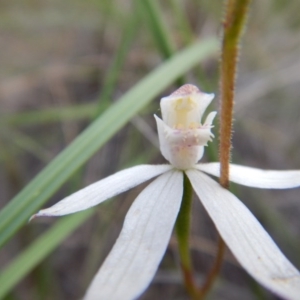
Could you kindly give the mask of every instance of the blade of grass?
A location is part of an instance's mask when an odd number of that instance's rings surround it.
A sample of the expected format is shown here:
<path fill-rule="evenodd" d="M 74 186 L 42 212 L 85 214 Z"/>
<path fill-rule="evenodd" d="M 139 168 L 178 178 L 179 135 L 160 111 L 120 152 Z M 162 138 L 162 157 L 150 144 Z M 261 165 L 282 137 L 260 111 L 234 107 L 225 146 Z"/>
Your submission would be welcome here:
<path fill-rule="evenodd" d="M 170 34 L 165 22 L 158 3 L 157 0 L 144 0 L 139 2 L 148 22 L 148 25 L 152 33 L 157 46 L 160 50 L 164 57 L 164 58 L 168 58 L 174 54 L 176 48 L 171 38 L 171 34 Z"/>
<path fill-rule="evenodd" d="M 172 12 L 175 17 L 178 28 L 177 36 L 187 45 L 193 42 L 195 39 L 196 34 L 193 32 L 188 20 L 189 20 L 184 8 L 185 8 L 186 3 L 182 1 L 178 0 L 173 0 L 169 1 L 170 7 L 171 5 Z M 199 67 L 195 69 L 195 76 L 200 83 L 201 81 L 201 89 L 202 89 L 207 92 L 208 91 L 212 90 L 212 85 L 211 76 L 208 81 L 208 79 L 203 70 L 200 66 Z"/>
<path fill-rule="evenodd" d="M 50 229 L 40 237 L 37 239 L 14 260 L 0 275 L 0 280 L 1 284 L 0 289 L 0 300 L 27 274 L 59 245 L 67 236 L 92 215 L 93 210 L 88 210 L 81 213 L 62 218 Z"/>
<path fill-rule="evenodd" d="M 178 0 L 171 0 L 169 2 L 172 9 L 173 15 L 175 16 L 177 23 L 176 21 L 179 31 L 177 33 L 181 38 L 184 43 L 187 44 L 191 43 L 194 39 L 194 35 L 192 31 L 191 27 L 189 23 L 189 19 L 187 15 L 185 13 L 184 7 L 186 3 L 182 1 Z"/>
<path fill-rule="evenodd" d="M 52 123 L 62 121 L 71 121 L 78 120 L 91 117 L 95 111 L 96 107 L 95 103 L 88 104 L 76 105 L 70 107 L 54 108 L 37 111 L 26 112 L 8 115 L 2 115 L 0 119 L 0 123 L 2 127 L 9 125 L 11 126 L 28 125 L 35 125 L 39 124 Z"/>
<path fill-rule="evenodd" d="M 46 162 L 49 160 L 50 154 L 47 149 L 34 140 L 34 138 L 21 132 L 7 128 L 3 131 L 1 127 L 0 132 L 1 137 L 6 143 L 11 143 L 13 147 L 15 147 L 21 150 L 29 153 L 38 158 L 42 161 Z"/>
<path fill-rule="evenodd" d="M 138 14 L 136 12 L 137 8 L 136 4 L 136 0 L 132 2 L 133 9 L 131 14 L 127 18 L 127 22 L 125 22 L 124 26 L 121 26 L 122 30 L 122 37 L 118 47 L 114 55 L 113 60 L 105 76 L 104 83 L 101 92 L 100 96 L 97 100 L 95 109 L 91 117 L 91 121 L 98 117 L 108 108 L 112 101 L 113 92 L 116 88 L 117 82 L 122 68 L 130 50 L 130 47 L 138 31 L 140 19 Z M 79 168 L 76 173 L 72 177 L 71 186 L 77 190 L 80 185 L 82 181 L 82 177 L 84 172 L 84 166 Z"/>
<path fill-rule="evenodd" d="M 98 106 L 95 115 L 98 116 L 104 109 L 108 107 L 109 103 L 109 99 L 112 97 L 113 91 L 115 87 L 122 67 L 129 51 L 130 46 L 134 38 L 139 27 L 138 24 L 139 19 L 135 8 L 123 31 L 122 38 L 119 46 L 117 49 L 117 53 L 115 56 L 111 66 L 106 77 L 104 84 L 103 90 L 100 97 L 98 101 Z"/>
<path fill-rule="evenodd" d="M 202 60 L 215 53 L 218 48 L 218 43 L 216 39 L 208 39 L 208 40 L 196 43 L 190 46 L 174 56 L 152 72 L 137 84 L 130 90 L 115 104 L 105 112 L 97 119 L 83 132 L 59 155 L 7 205 L 0 213 L 0 246 L 4 244 L 29 218 L 36 211 L 57 191 L 59 187 L 103 145 L 123 126 L 148 103 L 164 89 L 175 80 Z"/>
<path fill-rule="evenodd" d="M 139 2 L 143 12 L 146 18 L 147 23 L 149 28 L 152 33 L 155 42 L 160 52 L 164 58 L 169 58 L 175 53 L 176 49 L 175 45 L 171 37 L 171 32 L 168 28 L 163 15 L 160 8 L 159 2 L 156 0 L 144 0 Z M 177 81 L 177 85 L 180 86 L 184 84 L 184 78 L 180 77 Z"/>

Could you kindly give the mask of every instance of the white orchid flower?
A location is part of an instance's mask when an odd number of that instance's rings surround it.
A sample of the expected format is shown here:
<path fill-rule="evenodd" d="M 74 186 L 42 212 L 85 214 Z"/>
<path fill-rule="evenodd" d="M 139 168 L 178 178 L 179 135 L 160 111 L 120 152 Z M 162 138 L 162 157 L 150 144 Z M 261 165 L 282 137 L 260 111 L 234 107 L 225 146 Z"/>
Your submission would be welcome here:
<path fill-rule="evenodd" d="M 127 213 L 122 230 L 113 248 L 93 280 L 85 296 L 84 300 L 117 300 L 136 299 L 147 288 L 155 274 L 166 249 L 179 211 L 183 193 L 183 178 L 185 173 L 189 179 L 197 195 L 215 224 L 220 234 L 225 242 L 244 269 L 263 286 L 285 299 L 300 300 L 300 273 L 287 259 L 255 217 L 239 199 L 204 173 L 219 176 L 220 168 L 219 163 L 209 163 L 197 164 L 204 152 L 204 147 L 212 138 L 211 128 L 216 112 L 211 112 L 203 123 L 200 123 L 203 113 L 215 95 L 202 93 L 194 85 L 185 85 L 174 93 L 161 99 L 162 120 L 155 115 L 162 155 L 169 161 L 171 165 L 140 165 L 118 172 L 87 187 L 67 197 L 50 208 L 39 211 L 35 216 L 61 216 L 87 209 L 154 177 L 159 176 L 141 192 Z M 268 171 L 232 164 L 230 164 L 230 180 L 239 184 L 259 188 L 280 189 L 300 186 L 300 171 Z"/>

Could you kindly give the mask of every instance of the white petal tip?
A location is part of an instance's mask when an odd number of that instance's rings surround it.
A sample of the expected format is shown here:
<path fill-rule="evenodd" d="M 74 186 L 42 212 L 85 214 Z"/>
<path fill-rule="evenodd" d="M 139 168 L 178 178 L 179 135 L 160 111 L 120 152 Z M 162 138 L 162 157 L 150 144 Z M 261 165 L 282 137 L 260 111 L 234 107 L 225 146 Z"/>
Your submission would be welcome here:
<path fill-rule="evenodd" d="M 213 93 L 204 93 L 208 99 L 212 100 L 215 96 L 215 94 Z"/>
<path fill-rule="evenodd" d="M 28 221 L 29 224 L 30 222 L 38 217 L 54 217 L 55 215 L 45 212 L 45 210 L 40 210 L 39 212 L 31 216 L 29 220 Z"/>
<path fill-rule="evenodd" d="M 29 223 L 38 216 L 36 215 L 38 214 L 33 214 L 35 215 L 32 215 L 28 221 L 28 223 Z"/>
<path fill-rule="evenodd" d="M 211 126 L 212 129 L 213 125 L 212 127 L 212 122 L 213 122 L 215 117 L 217 114 L 217 112 L 215 111 L 211 112 L 210 112 L 206 118 L 205 123 L 204 121 L 204 126 Z"/>

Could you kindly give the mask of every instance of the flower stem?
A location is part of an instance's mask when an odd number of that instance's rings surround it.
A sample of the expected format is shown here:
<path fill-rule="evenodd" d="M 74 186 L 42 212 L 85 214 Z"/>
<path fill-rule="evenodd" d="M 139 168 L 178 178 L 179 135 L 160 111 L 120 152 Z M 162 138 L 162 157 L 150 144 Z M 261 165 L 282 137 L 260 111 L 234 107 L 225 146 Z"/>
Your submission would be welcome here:
<path fill-rule="evenodd" d="M 221 91 L 220 136 L 220 146 L 219 150 L 220 156 L 220 184 L 225 188 L 229 189 L 229 167 L 231 152 L 231 143 L 232 125 L 234 101 L 235 84 L 237 68 L 237 61 L 239 53 L 239 46 L 240 40 L 246 20 L 249 5 L 251 0 L 227 0 L 225 3 L 225 18 L 223 23 L 224 33 L 222 44 L 221 65 L 221 80 L 220 87 Z M 220 235 L 219 237 L 218 246 L 218 251 L 212 268 L 198 294 L 198 299 L 204 299 L 204 298 L 211 288 L 221 268 L 225 249 L 225 244 Z"/>
<path fill-rule="evenodd" d="M 219 236 L 218 249 L 217 254 L 213 266 L 208 275 L 204 283 L 200 289 L 198 288 L 193 275 L 189 246 L 190 219 L 190 215 L 192 202 L 193 189 L 189 180 L 184 173 L 184 191 L 180 211 L 177 218 L 175 227 L 177 236 L 179 250 L 179 254 L 181 263 L 181 268 L 185 286 L 187 291 L 193 300 L 198 300 L 203 299 L 209 291 L 213 284 L 220 270 L 224 253 L 225 247 L 223 240 Z"/>
<path fill-rule="evenodd" d="M 225 251 L 225 244 L 222 238 L 219 235 L 218 244 L 218 248 L 214 263 L 209 273 L 206 278 L 206 280 L 199 291 L 199 295 L 198 299 L 204 299 L 206 295 L 210 290 L 214 282 L 220 271 L 222 265 L 224 253 Z"/>
<path fill-rule="evenodd" d="M 251 0 L 227 0 L 225 3 L 225 17 L 223 23 L 224 34 L 222 44 L 221 64 L 220 68 L 221 76 L 220 88 L 221 96 L 220 130 L 220 162 L 221 166 L 220 183 L 223 187 L 228 188 L 229 186 L 229 167 L 231 148 L 232 119 L 233 115 L 234 98 L 237 67 L 237 61 L 239 54 L 239 44 L 247 17 L 248 8 Z"/>
<path fill-rule="evenodd" d="M 181 263 L 181 268 L 185 286 L 187 291 L 190 295 L 192 299 L 198 299 L 197 297 L 198 293 L 196 284 L 193 276 L 193 272 L 192 268 L 189 247 L 189 243 L 190 221 L 190 216 L 192 201 L 193 190 L 190 181 L 184 173 L 184 191 L 180 211 L 177 218 L 175 227 L 177 236 L 179 250 L 179 254 Z"/>

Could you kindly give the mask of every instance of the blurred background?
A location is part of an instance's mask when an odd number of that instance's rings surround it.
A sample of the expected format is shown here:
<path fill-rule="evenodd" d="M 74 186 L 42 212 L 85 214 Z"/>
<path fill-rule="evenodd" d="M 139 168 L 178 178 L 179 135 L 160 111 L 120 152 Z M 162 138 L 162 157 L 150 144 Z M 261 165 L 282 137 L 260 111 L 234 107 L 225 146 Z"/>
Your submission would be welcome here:
<path fill-rule="evenodd" d="M 122 0 L 37 0 L 11 1 L 1 0 L 0 8 L 0 210 L 86 127 L 121 96 L 171 55 L 196 41 L 209 37 L 221 38 L 222 2 L 213 0 L 126 1 Z M 265 0 L 253 1 L 241 50 L 238 72 L 232 162 L 267 169 L 300 169 L 300 156 L 298 152 L 300 143 L 300 1 Z M 34 269 L 21 280 L 4 299 L 10 300 L 51 299 L 80 299 L 119 234 L 125 214 L 136 196 L 144 186 L 140 186 L 96 208 L 95 213 Z M 142 163 L 164 163 L 159 151 L 153 113 L 159 114 L 159 96 L 95 154 L 48 202 L 47 207 L 74 191 L 125 167 Z M 300 190 L 271 191 L 232 186 L 234 191 L 257 217 L 291 261 L 300 269 Z M 241 268 L 228 250 L 225 257 L 222 273 L 207 299 L 279 299 L 256 284 Z M 212 264 L 216 248 L 217 235 L 213 225 L 196 197 L 193 209 L 191 248 L 196 273 L 200 284 Z M 181 280 L 175 236 L 150 287 L 139 299 L 188 299 Z M 36 239 L 56 223 L 58 219 L 39 219 L 23 227 L 0 251 L 0 269 L 4 269 Z M 218 110 L 218 52 L 214 54 L 164 91 L 161 96 L 169 95 L 182 83 L 194 83 L 206 92 L 217 93 L 212 108 Z M 217 125 L 214 131 L 216 138 L 209 146 L 204 161 L 217 160 Z M 162 41 L 157 33 L 153 11 L 160 16 L 167 38 Z"/>

